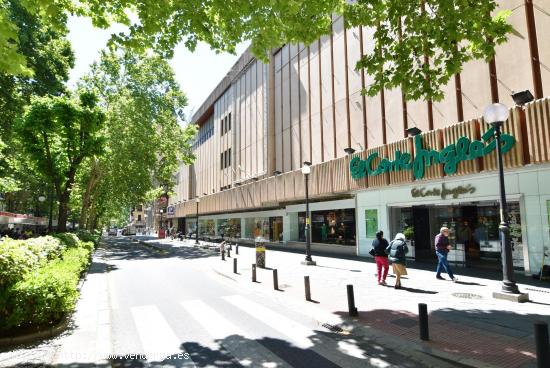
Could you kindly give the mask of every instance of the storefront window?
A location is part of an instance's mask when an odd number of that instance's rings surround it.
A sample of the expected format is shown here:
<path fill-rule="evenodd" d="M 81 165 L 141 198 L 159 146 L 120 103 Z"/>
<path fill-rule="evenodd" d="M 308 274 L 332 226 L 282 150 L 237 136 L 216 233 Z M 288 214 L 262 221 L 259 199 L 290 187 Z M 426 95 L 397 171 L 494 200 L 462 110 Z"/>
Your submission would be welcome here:
<path fill-rule="evenodd" d="M 241 220 L 238 218 L 232 218 L 230 219 L 224 219 L 218 220 L 218 235 L 229 238 L 241 238 Z"/>
<path fill-rule="evenodd" d="M 356 237 L 355 213 L 355 209 L 338 209 L 340 210 L 320 211 L 315 211 L 311 212 L 311 230 L 312 242 L 318 243 L 348 245 L 354 246 Z M 299 214 L 299 241 L 305 241 L 305 211 Z"/>
<path fill-rule="evenodd" d="M 199 219 L 199 236 L 214 236 L 215 234 L 215 222 L 213 219 L 209 219 L 203 220 L 204 219 Z"/>
<path fill-rule="evenodd" d="M 244 238 L 253 240 L 259 237 L 263 237 L 265 240 L 270 239 L 269 234 L 270 227 L 269 226 L 269 218 L 245 218 L 245 231 Z"/>
<path fill-rule="evenodd" d="M 283 218 L 280 216 L 276 217 L 271 217 L 269 218 L 270 222 L 270 241 L 275 242 L 282 242 L 283 240 Z"/>
<path fill-rule="evenodd" d="M 474 263 L 478 261 L 498 261 L 501 256 L 501 249 L 499 231 L 500 215 L 498 203 L 493 202 L 487 202 L 474 205 L 448 206 L 423 206 L 404 208 L 392 208 L 391 212 L 392 220 L 392 233 L 410 231 L 417 249 L 416 256 L 433 257 L 434 238 L 443 225 L 449 228 L 449 239 L 452 246 L 460 245 L 460 249 L 464 250 L 467 260 Z M 518 202 L 509 202 L 507 208 L 513 254 L 514 267 L 523 268 L 523 250 L 520 207 Z M 419 251 L 426 250 L 424 255 L 420 255 Z"/>

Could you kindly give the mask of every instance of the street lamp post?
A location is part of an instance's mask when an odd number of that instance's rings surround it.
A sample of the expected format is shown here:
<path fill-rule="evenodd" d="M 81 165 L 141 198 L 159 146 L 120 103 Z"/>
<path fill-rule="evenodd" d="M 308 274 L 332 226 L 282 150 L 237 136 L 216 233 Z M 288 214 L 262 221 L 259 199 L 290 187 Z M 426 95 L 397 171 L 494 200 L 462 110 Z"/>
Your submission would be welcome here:
<path fill-rule="evenodd" d="M 196 202 L 196 239 L 195 244 L 198 245 L 199 245 L 199 238 L 198 240 L 199 234 L 199 205 L 200 199 L 197 195 Z"/>
<path fill-rule="evenodd" d="M 40 206 L 46 199 L 47 198 L 43 195 L 40 195 L 38 198 L 39 203 L 40 201 L 40 205 L 38 207 L 38 214 L 37 212 L 38 217 L 41 217 L 41 211 Z"/>
<path fill-rule="evenodd" d="M 518 301 L 524 301 L 528 300 L 528 295 L 520 293 L 514 279 L 512 253 L 510 238 L 510 233 L 508 219 L 502 155 L 501 138 L 501 129 L 504 122 L 508 119 L 509 111 L 505 105 L 498 103 L 494 103 L 486 107 L 483 115 L 485 122 L 494 128 L 494 136 L 496 143 L 497 165 L 499 179 L 499 183 L 500 227 L 499 225 L 501 248 L 501 254 L 503 270 L 503 276 L 502 289 L 500 293 L 496 292 L 492 295 L 496 298 L 512 299 Z"/>
<path fill-rule="evenodd" d="M 305 227 L 306 237 L 306 254 L 305 261 L 301 263 L 308 265 L 316 265 L 316 262 L 312 260 L 311 253 L 310 223 L 309 199 L 308 178 L 311 171 L 311 162 L 305 161 L 303 166 L 301 170 L 305 178 L 305 189 L 306 211 Z"/>
<path fill-rule="evenodd" d="M 159 232 L 162 228 L 163 229 L 162 219 L 163 213 L 163 209 L 160 209 L 159 211 L 160 215 L 159 224 Z"/>

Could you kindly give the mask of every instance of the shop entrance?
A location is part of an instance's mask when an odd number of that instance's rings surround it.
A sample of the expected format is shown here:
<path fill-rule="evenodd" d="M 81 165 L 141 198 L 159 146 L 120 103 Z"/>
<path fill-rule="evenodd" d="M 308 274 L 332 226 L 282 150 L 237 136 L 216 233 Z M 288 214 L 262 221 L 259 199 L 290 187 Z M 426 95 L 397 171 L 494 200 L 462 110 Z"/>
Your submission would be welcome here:
<path fill-rule="evenodd" d="M 415 260 L 432 260 L 436 262 L 434 251 L 434 239 L 443 225 L 450 229 L 449 239 L 454 253 L 451 258 L 465 262 L 466 266 L 492 268 L 501 268 L 501 251 L 498 228 L 500 221 L 498 203 L 492 201 L 474 203 L 465 203 L 460 205 L 446 206 L 433 205 L 396 208 L 391 208 L 391 214 L 392 234 L 402 232 L 409 237 L 415 247 Z M 519 202 L 509 202 L 508 209 L 514 268 L 524 270 L 520 207 Z"/>

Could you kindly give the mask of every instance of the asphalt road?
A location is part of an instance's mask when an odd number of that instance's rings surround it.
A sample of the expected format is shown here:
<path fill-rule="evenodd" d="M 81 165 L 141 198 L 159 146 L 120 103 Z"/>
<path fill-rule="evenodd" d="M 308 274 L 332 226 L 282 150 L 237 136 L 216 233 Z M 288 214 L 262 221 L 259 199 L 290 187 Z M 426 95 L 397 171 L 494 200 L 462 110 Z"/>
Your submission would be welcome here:
<path fill-rule="evenodd" d="M 107 264 L 111 330 L 109 351 L 113 354 L 108 361 L 115 367 L 163 366 L 168 367 L 299 367 L 305 368 L 419 366 L 404 357 L 374 344 L 327 330 L 306 314 L 283 305 L 276 300 L 242 289 L 213 271 L 207 258 L 219 256 L 215 252 L 189 247 L 181 247 L 162 252 L 122 238 L 110 238 L 103 258 Z"/>

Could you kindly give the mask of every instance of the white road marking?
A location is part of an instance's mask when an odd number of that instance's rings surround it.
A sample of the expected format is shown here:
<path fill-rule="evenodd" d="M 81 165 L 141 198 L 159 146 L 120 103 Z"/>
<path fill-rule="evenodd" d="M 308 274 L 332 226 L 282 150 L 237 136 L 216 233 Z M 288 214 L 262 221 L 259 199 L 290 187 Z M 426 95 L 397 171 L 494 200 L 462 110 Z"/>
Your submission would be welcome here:
<path fill-rule="evenodd" d="M 267 322 L 269 326 L 291 339 L 298 347 L 305 349 L 313 347 L 313 342 L 308 338 L 315 333 L 310 329 L 262 305 L 247 299 L 239 295 L 233 295 L 231 296 L 224 296 L 223 299 L 255 318 L 263 322 Z"/>
<path fill-rule="evenodd" d="M 253 367 L 258 366 L 258 362 L 263 362 L 261 366 L 267 368 L 286 367 L 291 368 L 289 365 L 258 342 L 254 341 L 254 337 L 244 331 L 201 300 L 193 300 L 191 301 L 180 302 L 183 307 L 207 332 L 213 339 L 220 340 L 222 345 L 238 360 L 241 365 Z"/>
<path fill-rule="evenodd" d="M 181 342 L 170 327 L 165 319 L 157 307 L 153 305 L 145 305 L 147 306 L 132 307 L 131 311 L 134 321 L 143 349 L 148 361 L 161 361 L 168 356 L 181 353 L 183 354 L 187 353 L 181 349 Z M 185 359 L 184 363 L 191 363 L 190 359 Z"/>

